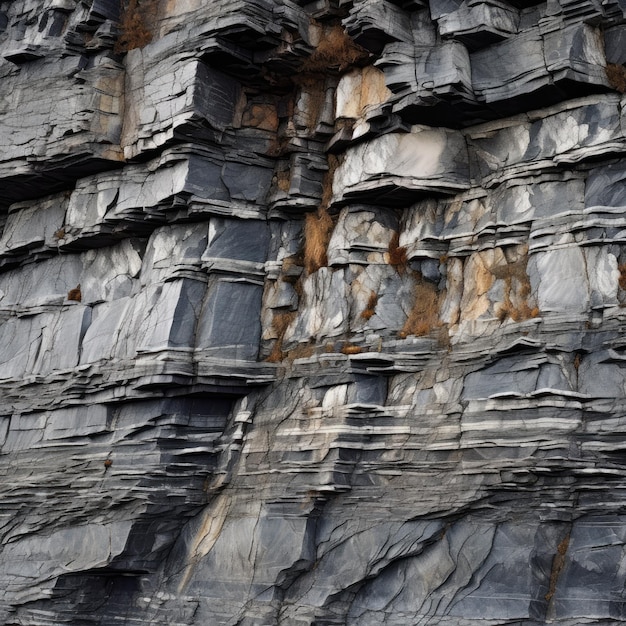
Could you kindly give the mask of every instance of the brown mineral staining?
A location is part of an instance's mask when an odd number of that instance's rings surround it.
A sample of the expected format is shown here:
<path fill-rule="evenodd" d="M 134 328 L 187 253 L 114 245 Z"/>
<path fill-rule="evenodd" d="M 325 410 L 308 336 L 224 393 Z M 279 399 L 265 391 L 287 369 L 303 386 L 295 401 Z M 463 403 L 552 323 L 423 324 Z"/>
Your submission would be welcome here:
<path fill-rule="evenodd" d="M 366 66 L 362 72 L 362 86 L 360 106 L 362 110 L 367 106 L 380 104 L 386 101 L 392 94 L 386 85 L 385 76 L 384 71 L 372 66 Z"/>
<path fill-rule="evenodd" d="M 574 367 L 576 371 L 577 372 L 578 372 L 581 362 L 582 358 L 580 353 L 576 353 L 574 359 Z"/>
<path fill-rule="evenodd" d="M 626 67 L 618 64 L 608 63 L 605 68 L 605 72 L 609 83 L 615 90 L 623 94 L 626 93 Z"/>
<path fill-rule="evenodd" d="M 357 346 L 350 343 L 347 343 L 342 347 L 341 352 L 346 355 L 352 355 L 361 353 L 364 350 L 359 346 Z"/>
<path fill-rule="evenodd" d="M 278 130 L 279 122 L 277 114 L 276 107 L 270 104 L 252 103 L 244 110 L 242 121 L 242 126 L 251 127 L 274 132 Z"/>
<path fill-rule="evenodd" d="M 355 68 L 343 75 L 337 90 L 336 104 L 337 124 L 336 130 L 339 130 L 340 124 L 344 124 L 349 121 L 353 123 L 358 118 L 366 114 L 367 110 L 387 101 L 392 94 L 386 86 L 384 73 L 377 68 L 370 66 L 363 68 Z"/>

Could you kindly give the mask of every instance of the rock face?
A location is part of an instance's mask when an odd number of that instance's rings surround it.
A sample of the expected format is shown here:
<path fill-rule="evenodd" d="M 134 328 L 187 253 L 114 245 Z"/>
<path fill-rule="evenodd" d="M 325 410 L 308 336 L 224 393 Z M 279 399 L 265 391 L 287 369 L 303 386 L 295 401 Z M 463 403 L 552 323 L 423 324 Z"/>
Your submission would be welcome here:
<path fill-rule="evenodd" d="M 626 622 L 626 102 L 626 5 L 623 0 L 313 0 L 125 0 L 6 0 L 0 3 L 0 623 L 9 626 L 108 625 L 229 626 L 606 625 Z"/>

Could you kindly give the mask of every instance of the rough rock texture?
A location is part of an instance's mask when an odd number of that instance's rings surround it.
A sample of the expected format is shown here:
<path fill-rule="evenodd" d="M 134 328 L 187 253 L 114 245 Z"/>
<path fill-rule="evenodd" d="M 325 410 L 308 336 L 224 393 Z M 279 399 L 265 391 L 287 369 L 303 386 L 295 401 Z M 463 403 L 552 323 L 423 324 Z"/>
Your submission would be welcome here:
<path fill-rule="evenodd" d="M 607 625 L 626 622 L 626 98 L 626 5 L 623 0 L 173 0 L 0 0 L 0 623 L 8 625 L 383 626 Z"/>

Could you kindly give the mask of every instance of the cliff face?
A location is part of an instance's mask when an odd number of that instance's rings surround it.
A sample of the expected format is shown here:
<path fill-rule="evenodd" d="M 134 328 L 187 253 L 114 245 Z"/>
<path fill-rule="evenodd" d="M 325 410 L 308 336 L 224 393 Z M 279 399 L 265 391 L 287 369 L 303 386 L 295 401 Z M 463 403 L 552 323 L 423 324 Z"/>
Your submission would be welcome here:
<path fill-rule="evenodd" d="M 0 476 L 0 623 L 7 625 L 135 625 L 343 626 L 610 624 L 626 622 L 626 97 L 626 6 L 622 0 L 498 1 L 422 0 L 129 0 L 120 8 L 114 0 L 0 0 Z"/>

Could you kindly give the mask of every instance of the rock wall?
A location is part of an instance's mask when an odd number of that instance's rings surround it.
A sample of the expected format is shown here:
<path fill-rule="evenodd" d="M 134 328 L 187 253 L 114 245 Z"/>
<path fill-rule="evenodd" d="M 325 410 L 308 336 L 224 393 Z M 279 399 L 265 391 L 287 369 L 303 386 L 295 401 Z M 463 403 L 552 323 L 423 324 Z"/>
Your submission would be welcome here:
<path fill-rule="evenodd" d="M 0 622 L 6 625 L 457 626 L 618 624 L 626 621 L 626 9 L 625 0 L 123 0 L 0 0 L 0 585 Z"/>

